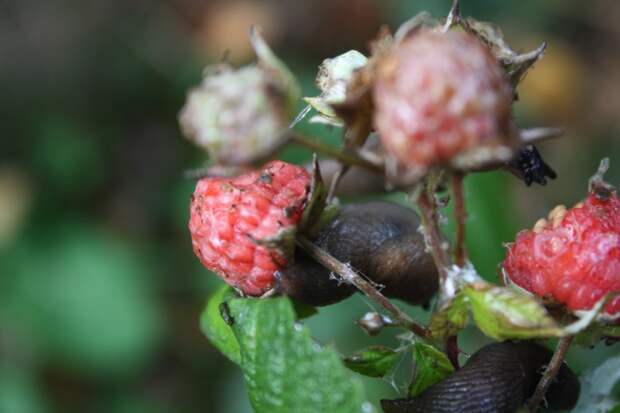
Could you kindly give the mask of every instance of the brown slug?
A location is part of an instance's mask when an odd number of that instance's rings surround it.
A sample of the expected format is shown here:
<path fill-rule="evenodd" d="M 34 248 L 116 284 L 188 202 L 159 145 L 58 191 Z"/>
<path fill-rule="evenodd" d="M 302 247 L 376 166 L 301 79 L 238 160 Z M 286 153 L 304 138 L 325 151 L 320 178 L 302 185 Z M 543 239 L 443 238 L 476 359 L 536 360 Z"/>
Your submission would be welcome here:
<path fill-rule="evenodd" d="M 438 289 L 437 271 L 431 256 L 425 249 L 424 237 L 418 231 L 420 220 L 414 211 L 399 205 L 387 202 L 370 202 L 361 204 L 350 204 L 343 207 L 338 216 L 323 228 L 314 241 L 319 246 L 341 261 L 349 264 L 355 269 L 372 281 L 380 285 L 381 292 L 388 297 L 401 299 L 413 304 L 426 304 Z M 297 248 L 295 262 L 279 273 L 279 291 L 301 302 L 318 306 L 330 304 L 342 300 L 355 292 L 355 288 L 339 281 L 326 269 L 309 258 L 301 249 Z"/>
<path fill-rule="evenodd" d="M 394 400 L 382 400 L 381 404 L 385 413 L 515 413 L 532 396 L 544 369 L 552 357 L 552 352 L 545 347 L 531 342 L 505 342 L 489 344 L 478 351 L 468 360 L 465 366 L 441 382 L 430 387 L 418 397 Z M 569 410 L 574 407 L 579 396 L 580 388 L 579 380 L 565 363 L 561 368 L 558 375 L 547 392 L 546 397 L 549 408 L 556 410 Z"/>

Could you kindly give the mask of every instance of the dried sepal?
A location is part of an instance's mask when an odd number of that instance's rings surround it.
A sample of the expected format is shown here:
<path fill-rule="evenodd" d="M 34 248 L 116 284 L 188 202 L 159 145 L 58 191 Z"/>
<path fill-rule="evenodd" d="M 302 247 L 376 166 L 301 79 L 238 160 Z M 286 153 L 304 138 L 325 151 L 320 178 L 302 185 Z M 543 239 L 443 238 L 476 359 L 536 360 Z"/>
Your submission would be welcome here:
<path fill-rule="evenodd" d="M 356 70 L 347 85 L 345 100 L 332 106 L 337 116 L 344 121 L 346 131 L 344 137 L 345 146 L 349 148 L 357 148 L 362 147 L 373 130 L 372 122 L 374 107 L 372 90 L 376 75 L 378 62 L 388 51 L 394 42 L 392 34 L 386 27 L 382 27 L 376 39 L 371 42 L 371 56 L 365 65 Z"/>
<path fill-rule="evenodd" d="M 604 180 L 604 176 L 608 170 L 610 166 L 610 162 L 609 158 L 603 158 L 600 163 L 596 173 L 590 178 L 588 184 L 588 188 L 589 192 L 595 194 L 596 197 L 603 200 L 608 199 L 612 194 L 616 192 L 616 188 Z"/>
<path fill-rule="evenodd" d="M 424 11 L 417 14 L 417 15 L 403 23 L 397 30 L 393 37 L 395 42 L 400 42 L 416 33 L 420 30 L 425 28 L 438 27 L 438 22 L 431 17 L 430 13 Z"/>
<path fill-rule="evenodd" d="M 313 158 L 312 171 L 312 179 L 309 193 L 299 226 L 299 231 L 304 233 L 312 239 L 327 222 L 331 221 L 338 212 L 338 206 L 335 204 L 328 204 L 327 199 L 328 192 L 323 180 L 321 173 L 316 153 Z"/>
<path fill-rule="evenodd" d="M 534 63 L 542 57 L 546 47 L 545 41 L 536 49 L 526 53 L 520 54 L 510 47 L 504 39 L 504 35 L 500 27 L 492 23 L 478 21 L 468 16 L 462 23 L 464 28 L 474 34 L 486 44 L 505 70 L 507 78 L 514 90 Z"/>
<path fill-rule="evenodd" d="M 297 233 L 297 226 L 288 226 L 280 229 L 277 233 L 270 237 L 259 239 L 251 239 L 258 245 L 267 248 L 271 253 L 273 260 L 283 265 L 292 263 L 294 258 L 295 244 Z"/>
<path fill-rule="evenodd" d="M 319 71 L 316 80 L 316 84 L 321 92 L 319 96 L 303 98 L 309 105 L 319 113 L 315 120 L 313 117 L 311 121 L 320 122 L 337 126 L 342 126 L 343 122 L 337 115 L 331 105 L 344 102 L 346 98 L 347 87 L 354 75 L 355 71 L 367 64 L 368 58 L 361 53 L 355 50 L 351 50 L 334 58 L 325 59 L 319 67 Z"/>

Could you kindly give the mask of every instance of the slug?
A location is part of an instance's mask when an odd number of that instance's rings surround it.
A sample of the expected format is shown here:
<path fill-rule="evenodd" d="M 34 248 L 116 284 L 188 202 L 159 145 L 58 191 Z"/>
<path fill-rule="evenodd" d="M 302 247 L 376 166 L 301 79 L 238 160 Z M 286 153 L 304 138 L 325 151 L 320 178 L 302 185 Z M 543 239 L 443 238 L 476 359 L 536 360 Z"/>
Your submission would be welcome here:
<path fill-rule="evenodd" d="M 338 216 L 323 228 L 314 241 L 319 246 L 341 261 L 349 264 L 355 269 L 372 281 L 380 285 L 383 294 L 391 298 L 398 298 L 413 304 L 426 304 L 438 289 L 438 279 L 436 267 L 430 254 L 426 251 L 423 236 L 419 232 L 420 219 L 414 211 L 399 205 L 387 202 L 371 202 L 344 206 Z M 355 292 L 355 288 L 350 285 L 339 282 L 329 271 L 309 258 L 301 249 L 297 248 L 294 262 L 280 273 L 278 287 L 281 292 L 301 302 L 318 306 L 330 304 L 342 300 Z"/>
<path fill-rule="evenodd" d="M 533 394 L 546 364 L 550 361 L 552 354 L 547 348 L 532 342 L 504 342 L 487 345 L 474 354 L 463 367 L 441 382 L 432 386 L 416 398 L 392 400 L 382 400 L 381 404 L 385 413 L 516 413 Z M 549 408 L 556 410 L 569 410 L 574 407 L 579 396 L 580 388 L 579 380 L 565 363 L 561 368 L 557 377 L 547 392 L 546 397 Z"/>

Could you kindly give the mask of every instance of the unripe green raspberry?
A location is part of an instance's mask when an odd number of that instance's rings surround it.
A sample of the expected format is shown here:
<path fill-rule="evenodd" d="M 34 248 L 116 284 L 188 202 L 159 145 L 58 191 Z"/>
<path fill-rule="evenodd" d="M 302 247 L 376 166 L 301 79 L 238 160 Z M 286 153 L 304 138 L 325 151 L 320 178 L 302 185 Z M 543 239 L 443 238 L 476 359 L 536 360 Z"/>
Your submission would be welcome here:
<path fill-rule="evenodd" d="M 202 84 L 189 92 L 186 103 L 179 116 L 180 125 L 184 135 L 199 146 L 207 150 L 210 156 L 219 165 L 247 165 L 267 157 L 282 144 L 289 124 L 294 114 L 294 104 L 299 97 L 299 90 L 295 80 L 288 70 L 277 58 L 258 34 L 254 30 L 251 36 L 252 42 L 259 59 L 257 64 L 235 69 L 227 65 L 207 69 Z"/>

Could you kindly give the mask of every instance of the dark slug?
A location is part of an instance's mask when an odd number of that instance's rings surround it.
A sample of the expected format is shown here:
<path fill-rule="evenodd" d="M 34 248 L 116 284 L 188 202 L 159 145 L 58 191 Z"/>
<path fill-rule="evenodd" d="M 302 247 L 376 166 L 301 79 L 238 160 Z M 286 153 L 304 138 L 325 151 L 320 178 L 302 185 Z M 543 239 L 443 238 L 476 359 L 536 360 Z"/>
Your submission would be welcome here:
<path fill-rule="evenodd" d="M 352 267 L 376 283 L 383 286 L 381 291 L 388 297 L 401 299 L 414 304 L 426 304 L 438 289 L 437 271 L 432 258 L 426 251 L 423 237 L 418 230 L 421 221 L 415 212 L 402 206 L 387 202 L 370 202 L 362 204 L 351 204 L 344 207 L 336 218 L 320 231 L 314 242 L 342 262 L 350 263 Z M 309 258 L 301 249 L 297 248 L 294 262 L 279 274 L 279 290 L 297 300 L 312 305 L 327 305 L 341 300 L 356 292 L 353 286 L 341 283 L 326 269 Z"/>
<path fill-rule="evenodd" d="M 515 413 L 532 395 L 546 365 L 553 355 L 547 348 L 532 342 L 504 342 L 487 345 L 474 354 L 468 361 L 465 366 L 441 382 L 431 387 L 416 398 L 392 400 L 382 400 L 381 405 L 386 413 Z M 558 375 L 545 396 L 550 408 L 556 410 L 569 410 L 574 407 L 579 396 L 580 388 L 579 380 L 568 366 L 564 364 L 561 368 Z"/>

